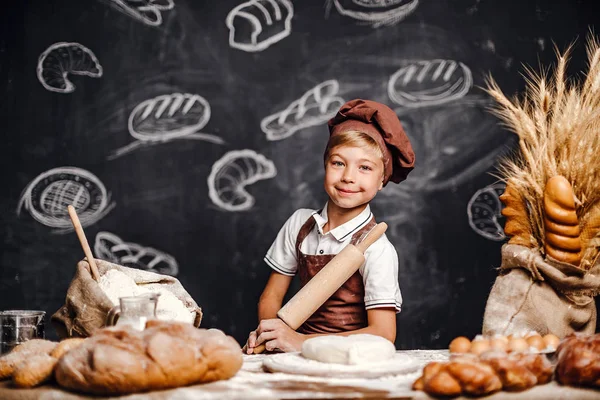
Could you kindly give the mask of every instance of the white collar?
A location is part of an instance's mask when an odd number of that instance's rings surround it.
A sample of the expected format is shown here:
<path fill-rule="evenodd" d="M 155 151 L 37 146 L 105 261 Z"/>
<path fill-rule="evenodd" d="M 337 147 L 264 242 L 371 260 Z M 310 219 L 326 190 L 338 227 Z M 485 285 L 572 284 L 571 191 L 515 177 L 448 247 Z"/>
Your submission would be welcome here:
<path fill-rule="evenodd" d="M 366 225 L 372 219 L 372 215 L 369 204 L 365 209 L 358 215 L 349 221 L 329 231 L 328 234 L 331 234 L 336 240 L 341 241 L 345 240 L 348 236 L 353 234 Z M 315 210 L 312 215 L 316 222 L 317 227 L 320 234 L 323 234 L 323 226 L 328 222 L 327 209 L 327 203 L 323 208 L 320 214 Z"/>

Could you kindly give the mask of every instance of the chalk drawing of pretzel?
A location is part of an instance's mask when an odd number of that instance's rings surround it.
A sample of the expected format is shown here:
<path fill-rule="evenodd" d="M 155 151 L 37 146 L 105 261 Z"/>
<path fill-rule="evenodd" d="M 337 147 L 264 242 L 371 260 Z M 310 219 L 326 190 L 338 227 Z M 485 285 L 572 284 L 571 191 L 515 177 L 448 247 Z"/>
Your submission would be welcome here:
<path fill-rule="evenodd" d="M 302 97 L 289 104 L 284 110 L 268 116 L 262 119 L 261 124 L 261 129 L 265 133 L 268 140 L 272 141 L 281 140 L 291 136 L 299 130 L 312 126 L 318 125 L 326 121 L 335 115 L 338 109 L 344 104 L 344 100 L 336 95 L 339 89 L 339 84 L 337 80 L 327 80 L 314 87 L 302 95 Z"/>
<path fill-rule="evenodd" d="M 130 152 L 143 145 L 162 143 L 177 139 L 193 139 L 205 141 L 217 144 L 225 144 L 224 140 L 218 136 L 212 134 L 197 132 L 206 126 L 211 116 L 211 110 L 209 102 L 201 96 L 187 93 L 174 93 L 167 95 L 162 95 L 143 101 L 134 108 L 128 119 L 128 130 L 130 134 L 136 141 L 114 151 L 107 159 L 113 159 Z"/>
<path fill-rule="evenodd" d="M 17 209 L 18 216 L 23 206 L 35 220 L 51 228 L 56 228 L 52 233 L 67 233 L 74 230 L 67 210 L 67 205 L 73 205 L 77 212 L 82 226 L 90 226 L 102 218 L 114 208 L 115 204 L 110 202 L 110 195 L 106 190 L 102 182 L 93 174 L 85 170 L 74 167 L 62 167 L 52 169 L 39 175 L 26 187 L 21 196 Z"/>
<path fill-rule="evenodd" d="M 116 235 L 109 232 L 100 231 L 96 236 L 94 246 L 95 257 L 125 266 L 131 267 L 166 275 L 177 276 L 179 268 L 178 264 L 174 257 L 151 247 L 142 246 L 138 244 L 126 242 Z"/>
<path fill-rule="evenodd" d="M 173 9 L 175 5 L 173 0 L 110 0 L 114 8 L 127 15 L 149 26 L 157 26 L 161 25 L 163 20 L 162 15 L 162 11 Z"/>

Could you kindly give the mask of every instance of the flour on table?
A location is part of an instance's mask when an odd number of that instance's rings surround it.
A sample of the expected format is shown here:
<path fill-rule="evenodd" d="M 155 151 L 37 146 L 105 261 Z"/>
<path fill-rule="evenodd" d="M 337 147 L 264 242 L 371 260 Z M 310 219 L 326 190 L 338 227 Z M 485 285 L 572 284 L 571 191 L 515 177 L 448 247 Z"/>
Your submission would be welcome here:
<path fill-rule="evenodd" d="M 345 337 L 341 336 L 327 335 L 308 339 L 303 343 L 301 354 L 308 359 L 328 363 L 354 365 L 385 361 L 393 357 L 396 351 L 394 344 L 382 337 L 369 334 L 353 334 Z"/>
<path fill-rule="evenodd" d="M 193 323 L 195 318 L 195 312 L 191 311 L 169 290 L 155 286 L 152 290 L 137 285 L 133 278 L 120 271 L 115 269 L 111 269 L 101 276 L 99 282 L 99 286 L 114 305 L 119 305 L 119 297 L 138 296 L 150 293 L 160 294 L 158 300 L 156 314 L 158 319 L 165 320 Z"/>

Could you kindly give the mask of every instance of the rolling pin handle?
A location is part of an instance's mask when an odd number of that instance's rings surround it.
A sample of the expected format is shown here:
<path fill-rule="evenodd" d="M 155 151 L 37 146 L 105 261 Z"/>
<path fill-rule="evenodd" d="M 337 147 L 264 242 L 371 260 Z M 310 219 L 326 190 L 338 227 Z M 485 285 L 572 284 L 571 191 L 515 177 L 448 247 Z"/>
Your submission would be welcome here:
<path fill-rule="evenodd" d="M 377 240 L 385 233 L 387 229 L 387 224 L 384 222 L 382 222 L 377 224 L 374 228 L 370 230 L 365 238 L 361 242 L 356 245 L 357 249 L 364 253 L 370 245 L 374 243 Z"/>

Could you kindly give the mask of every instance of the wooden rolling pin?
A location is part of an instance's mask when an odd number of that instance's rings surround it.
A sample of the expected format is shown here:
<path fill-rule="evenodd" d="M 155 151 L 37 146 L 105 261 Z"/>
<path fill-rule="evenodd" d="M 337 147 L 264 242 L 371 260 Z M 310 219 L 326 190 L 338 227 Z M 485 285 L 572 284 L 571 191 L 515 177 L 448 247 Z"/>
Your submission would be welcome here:
<path fill-rule="evenodd" d="M 383 235 L 387 229 L 387 224 L 382 222 L 376 225 L 358 245 L 349 244 L 331 260 L 277 312 L 277 316 L 295 331 L 359 269 L 365 260 L 364 253 L 368 247 Z M 254 354 L 262 353 L 265 349 L 265 345 L 261 344 L 253 349 Z"/>

